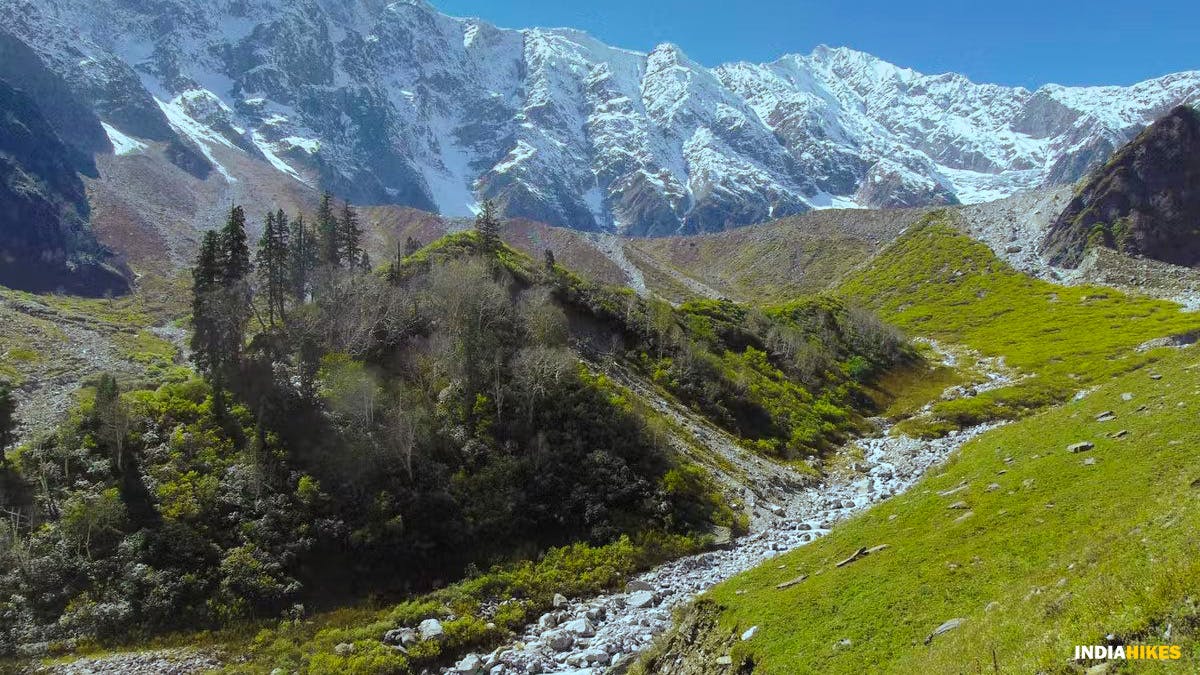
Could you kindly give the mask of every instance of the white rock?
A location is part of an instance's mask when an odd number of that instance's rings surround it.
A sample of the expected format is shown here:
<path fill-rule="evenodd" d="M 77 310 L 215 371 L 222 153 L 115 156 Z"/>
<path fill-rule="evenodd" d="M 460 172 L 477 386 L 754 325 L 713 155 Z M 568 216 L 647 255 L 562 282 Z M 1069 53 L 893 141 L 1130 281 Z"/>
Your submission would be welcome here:
<path fill-rule="evenodd" d="M 438 619 L 432 618 L 421 622 L 418 627 L 418 632 L 422 640 L 435 640 L 440 641 L 445 638 L 444 630 L 441 622 Z"/>

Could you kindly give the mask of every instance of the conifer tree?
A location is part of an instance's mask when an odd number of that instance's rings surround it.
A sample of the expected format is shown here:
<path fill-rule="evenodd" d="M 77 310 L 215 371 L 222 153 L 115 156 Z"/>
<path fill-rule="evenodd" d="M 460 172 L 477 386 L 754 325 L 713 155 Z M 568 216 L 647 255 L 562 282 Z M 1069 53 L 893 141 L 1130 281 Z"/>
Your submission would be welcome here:
<path fill-rule="evenodd" d="M 406 238 L 404 245 L 402 257 L 407 257 L 416 253 L 422 246 L 421 242 L 413 237 L 410 236 Z"/>
<path fill-rule="evenodd" d="M 344 200 L 341 215 L 338 221 L 338 236 L 339 258 L 348 269 L 354 269 L 361 266 L 363 253 L 362 242 L 362 231 L 359 224 L 357 212 L 348 201 Z"/>
<path fill-rule="evenodd" d="M 288 274 L 289 251 L 288 244 L 289 233 L 286 215 L 281 210 L 276 213 L 268 213 L 262 236 L 258 244 L 256 260 L 260 282 L 266 291 L 269 322 L 274 326 L 277 318 L 283 319 L 286 289 L 289 283 Z"/>
<path fill-rule="evenodd" d="M 221 232 L 222 276 L 225 285 L 244 279 L 251 271 L 250 255 L 245 227 L 245 214 L 242 206 L 233 206 L 225 226 Z"/>
<path fill-rule="evenodd" d="M 317 213 L 317 229 L 319 240 L 319 261 L 321 265 L 337 266 L 341 265 L 339 238 L 339 223 L 333 212 L 332 197 L 328 192 L 322 196 Z"/>
<path fill-rule="evenodd" d="M 480 242 L 484 249 L 490 251 L 498 250 L 501 244 L 499 210 L 494 200 L 488 199 L 483 202 L 480 211 L 475 220 L 475 228 L 478 234 Z"/>
<path fill-rule="evenodd" d="M 544 261 L 545 267 L 547 271 L 553 271 L 554 267 L 556 263 L 555 256 L 551 249 L 544 249 Z"/>
<path fill-rule="evenodd" d="M 221 247 L 220 234 L 213 229 L 205 233 L 192 274 L 193 329 L 191 344 L 193 358 L 201 372 L 211 376 L 220 370 L 220 352 L 221 341 L 217 311 L 217 299 L 222 274 Z"/>
<path fill-rule="evenodd" d="M 304 221 L 303 214 L 299 214 L 292 222 L 289 240 L 289 258 L 288 262 L 290 278 L 290 292 L 299 304 L 306 301 L 311 281 L 311 274 L 318 261 L 317 239 Z"/>

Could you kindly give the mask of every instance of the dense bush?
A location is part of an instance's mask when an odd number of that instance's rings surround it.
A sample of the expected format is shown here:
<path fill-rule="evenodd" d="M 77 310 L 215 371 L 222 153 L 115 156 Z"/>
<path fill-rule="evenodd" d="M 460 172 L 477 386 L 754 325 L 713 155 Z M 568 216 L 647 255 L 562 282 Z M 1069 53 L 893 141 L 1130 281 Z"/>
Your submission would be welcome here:
<path fill-rule="evenodd" d="M 234 305 L 249 297 L 244 274 L 222 282 L 217 239 L 206 243 L 210 269 L 196 278 L 205 327 L 196 340 L 204 380 L 176 374 L 156 389 L 125 392 L 108 375 L 91 384 L 68 422 L 54 434 L 21 448 L 3 469 L 4 501 L 15 516 L 0 533 L 0 649 L 26 643 L 131 640 L 155 631 L 214 627 L 284 616 L 367 597 L 408 597 L 467 575 L 471 578 L 417 604 L 459 616 L 446 624 L 452 646 L 482 645 L 526 621 L 562 589 L 600 590 L 645 563 L 695 548 L 696 533 L 738 524 L 707 475 L 669 452 L 657 415 L 576 356 L 579 352 L 650 378 L 762 451 L 787 458 L 818 451 L 856 426 L 862 383 L 906 354 L 902 340 L 869 314 L 823 298 L 763 312 L 725 301 L 697 301 L 677 308 L 618 289 L 589 285 L 554 264 L 541 266 L 505 247 L 469 233 L 445 238 L 394 262 L 384 276 L 333 266 L 315 268 L 302 300 L 281 304 L 276 293 L 269 314 Z M 437 661 L 440 653 L 397 655 L 356 634 L 334 633 L 355 646 L 354 654 L 324 654 L 297 667 L 395 669 Z M 260 317 L 247 337 L 238 333 L 251 315 Z M 480 565 L 497 565 L 485 576 L 468 574 Z"/>

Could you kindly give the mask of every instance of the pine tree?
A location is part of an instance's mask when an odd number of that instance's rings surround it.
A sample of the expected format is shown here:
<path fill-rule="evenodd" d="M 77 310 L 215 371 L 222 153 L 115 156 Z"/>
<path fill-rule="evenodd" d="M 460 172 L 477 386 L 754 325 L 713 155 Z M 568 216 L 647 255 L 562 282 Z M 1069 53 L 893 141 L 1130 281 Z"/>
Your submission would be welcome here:
<path fill-rule="evenodd" d="M 361 255 L 360 260 L 360 266 L 361 270 L 365 273 L 370 273 L 372 269 L 371 261 L 368 253 L 364 250 Z"/>
<path fill-rule="evenodd" d="M 266 289 L 269 323 L 275 325 L 276 317 L 283 318 L 285 310 L 285 294 L 289 282 L 288 275 L 289 250 L 288 245 L 289 232 L 286 215 L 281 210 L 276 213 L 268 213 L 262 236 L 259 241 L 256 259 L 260 281 Z"/>
<path fill-rule="evenodd" d="M 422 246 L 421 242 L 413 237 L 408 236 L 404 244 L 403 253 L 402 257 L 407 257 L 416 253 Z"/>
<path fill-rule="evenodd" d="M 322 197 L 317 213 L 317 229 L 319 240 L 319 261 L 321 265 L 337 266 L 341 264 L 338 230 L 339 224 L 333 212 L 332 197 L 329 193 L 325 193 Z"/>
<path fill-rule="evenodd" d="M 498 250 L 501 244 L 499 210 L 494 200 L 488 199 L 483 202 L 480 211 L 475 220 L 475 227 L 481 244 L 484 249 L 490 251 Z"/>
<path fill-rule="evenodd" d="M 361 266 L 363 253 L 362 242 L 362 231 L 358 221 L 358 216 L 356 211 L 349 202 L 345 201 L 342 208 L 341 216 L 338 222 L 338 242 L 340 259 L 348 269 L 354 269 Z"/>
<path fill-rule="evenodd" d="M 191 344 L 193 358 L 201 372 L 211 376 L 220 370 L 220 332 L 217 311 L 217 301 L 222 273 L 221 246 L 220 234 L 214 230 L 205 233 L 192 274 L 193 329 Z"/>
<path fill-rule="evenodd" d="M 318 253 L 316 245 L 316 238 L 304 221 L 303 214 L 299 214 L 292 222 L 289 243 L 289 258 L 288 262 L 290 279 L 290 291 L 298 303 L 304 303 L 310 288 L 311 274 L 318 261 Z"/>
<path fill-rule="evenodd" d="M 245 279 L 251 270 L 250 255 L 245 227 L 245 213 L 241 206 L 233 206 L 229 218 L 221 233 L 222 274 L 223 282 L 227 285 L 233 282 Z"/>
<path fill-rule="evenodd" d="M 551 249 L 544 249 L 544 261 L 545 267 L 547 271 L 553 271 L 556 263 L 555 256 Z"/>

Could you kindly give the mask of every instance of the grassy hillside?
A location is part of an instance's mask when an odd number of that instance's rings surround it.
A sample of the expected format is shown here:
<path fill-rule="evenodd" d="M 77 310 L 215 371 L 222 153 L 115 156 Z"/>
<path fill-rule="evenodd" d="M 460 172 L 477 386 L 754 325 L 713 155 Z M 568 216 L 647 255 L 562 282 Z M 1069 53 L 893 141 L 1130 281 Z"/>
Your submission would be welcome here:
<path fill-rule="evenodd" d="M 689 290 L 671 282 L 673 277 L 681 277 L 706 286 L 727 297 L 756 303 L 789 301 L 797 296 L 822 292 L 921 217 L 924 209 L 878 211 L 836 210 L 813 212 L 768 223 L 708 235 L 628 240 L 627 245 L 655 291 L 674 299 L 681 293 L 686 297 Z"/>
<path fill-rule="evenodd" d="M 1015 423 L 970 443 L 957 459 L 908 493 L 865 513 L 825 538 L 720 586 L 707 596 L 721 606 L 720 626 L 739 632 L 758 625 L 758 635 L 734 648 L 735 661 L 754 660 L 758 673 L 862 672 L 862 663 L 876 664 L 878 672 L 991 672 L 993 649 L 1001 672 L 1065 672 L 1075 644 L 1102 644 L 1109 633 L 1122 642 L 1182 644 L 1193 669 L 1198 663 L 1200 567 L 1194 524 L 1200 516 L 1200 463 L 1195 396 L 1200 390 L 1200 355 L 1186 349 L 1157 364 L 1158 381 L 1142 369 L 1111 380 L 1087 398 Z M 858 549 L 884 544 L 890 547 L 841 568 L 834 566 Z M 936 627 L 953 618 L 966 619 L 962 626 L 923 644 Z M 1066 447 L 1083 440 L 1096 444 L 1090 452 L 1070 453 Z M 803 583 L 782 591 L 775 586 L 803 574 L 810 575 Z M 1117 419 L 1099 423 L 1097 415 L 1112 410 Z M 1181 672 L 1178 663 L 1160 667 L 1165 672 Z M 948 508 L 963 501 L 967 508 Z"/>
<path fill-rule="evenodd" d="M 1136 349 L 1150 340 L 1200 331 L 1200 315 L 1181 313 L 1173 303 L 1126 295 L 1111 289 L 1087 286 L 1063 287 L 1022 275 L 997 258 L 988 247 L 955 230 L 948 211 L 931 215 L 840 285 L 839 293 L 879 311 L 883 317 L 913 334 L 965 345 L 989 357 L 1002 357 L 1023 376 L 1014 384 L 970 398 L 936 405 L 931 416 L 908 425 L 907 429 L 933 435 L 991 419 L 1011 419 L 1064 400 L 1117 374 L 1145 366 L 1159 357 L 1159 352 Z"/>
<path fill-rule="evenodd" d="M 668 672 L 722 672 L 710 665 L 727 650 L 739 672 L 794 673 L 859 673 L 869 663 L 873 672 L 1076 672 L 1070 662 L 1076 644 L 1102 644 L 1112 634 L 1116 643 L 1180 644 L 1193 671 L 1200 662 L 1200 561 L 1194 526 L 1200 516 L 1200 433 L 1196 427 L 1196 394 L 1200 392 L 1200 355 L 1193 349 L 1137 349 L 1151 339 L 1197 329 L 1200 319 L 1166 303 L 1130 297 L 1103 288 L 1063 288 L 1024 277 L 997 260 L 987 248 L 955 232 L 941 216 L 908 233 L 841 288 L 846 295 L 873 306 L 911 332 L 965 345 L 1005 361 L 1025 375 L 1013 384 L 960 402 L 938 404 L 930 417 L 911 427 L 931 434 L 994 417 L 1022 419 L 977 438 L 918 486 L 835 529 L 830 535 L 717 587 L 690 611 L 685 624 L 709 629 L 684 641 L 708 646 L 702 656 L 670 641 L 647 664 Z M 1177 663 L 1138 663 L 1138 672 L 1181 672 Z M 836 565 L 860 549 L 888 546 L 842 567 Z M 962 624 L 926 642 L 936 628 L 955 618 Z M 667 667 L 681 650 L 692 666 Z M 746 642 L 733 638 L 754 625 L 759 631 Z M 803 575 L 805 580 L 781 590 L 778 585 Z M 1071 453 L 1070 445 L 1087 442 L 1091 448 Z"/>

